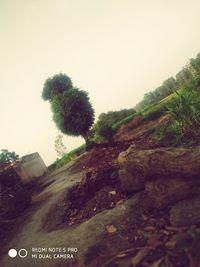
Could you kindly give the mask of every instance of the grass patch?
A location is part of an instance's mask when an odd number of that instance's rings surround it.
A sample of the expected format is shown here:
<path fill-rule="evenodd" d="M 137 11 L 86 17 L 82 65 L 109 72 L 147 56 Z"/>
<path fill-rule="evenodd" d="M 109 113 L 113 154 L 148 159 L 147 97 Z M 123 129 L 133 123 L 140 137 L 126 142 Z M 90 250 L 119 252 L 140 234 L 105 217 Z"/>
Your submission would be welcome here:
<path fill-rule="evenodd" d="M 193 89 L 188 89 L 184 88 L 180 91 L 174 96 L 171 100 L 167 106 L 167 113 L 170 114 L 171 120 L 170 124 L 163 127 L 158 128 L 154 134 L 157 140 L 161 141 L 163 144 L 174 145 L 187 145 L 185 144 L 192 145 L 199 144 L 200 140 L 200 94 L 197 90 Z"/>
<path fill-rule="evenodd" d="M 164 114 L 168 110 L 167 107 L 168 104 L 171 100 L 174 94 L 172 94 L 169 98 L 169 96 L 164 99 L 158 103 L 154 104 L 151 105 L 145 108 L 141 111 L 130 115 L 122 120 L 121 120 L 116 123 L 112 125 L 113 130 L 117 131 L 121 126 L 126 124 L 132 121 L 135 117 L 139 116 L 143 116 L 145 119 L 146 120 L 154 120 L 158 118 Z"/>
<path fill-rule="evenodd" d="M 68 153 L 63 156 L 62 158 L 58 159 L 52 164 L 49 167 L 48 165 L 48 170 L 51 172 L 63 166 L 69 162 L 74 159 L 78 156 L 82 154 L 86 151 L 86 145 L 84 144 L 79 147 L 75 149 L 74 149 Z"/>
<path fill-rule="evenodd" d="M 136 117 L 141 115 L 141 113 L 140 112 L 132 114 L 125 118 L 113 124 L 112 127 L 114 131 L 117 131 L 121 126 L 130 122 Z"/>
<path fill-rule="evenodd" d="M 151 105 L 147 107 L 141 111 L 142 114 L 146 120 L 153 120 L 157 119 L 163 115 L 168 111 L 168 107 L 169 103 L 173 100 L 173 98 L 177 95 L 174 93 L 172 94 L 164 99 L 163 99 L 159 102 L 155 104 Z"/>
<path fill-rule="evenodd" d="M 168 96 L 157 103 L 152 104 L 146 107 L 142 110 L 136 113 L 132 114 L 121 120 L 113 124 L 112 127 L 114 131 L 117 131 L 121 126 L 126 124 L 132 121 L 135 117 L 139 116 L 143 116 L 145 119 L 146 120 L 154 120 L 158 118 L 168 111 L 168 105 L 171 101 L 176 95 L 175 93 L 174 93 L 169 96 Z"/>

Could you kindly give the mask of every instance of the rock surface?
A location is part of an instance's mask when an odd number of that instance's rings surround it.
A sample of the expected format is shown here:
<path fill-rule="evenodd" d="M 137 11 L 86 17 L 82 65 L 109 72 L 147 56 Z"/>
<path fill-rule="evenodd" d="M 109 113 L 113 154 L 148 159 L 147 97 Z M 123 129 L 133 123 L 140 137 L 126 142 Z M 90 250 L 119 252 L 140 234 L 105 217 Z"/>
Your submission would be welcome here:
<path fill-rule="evenodd" d="M 192 198 L 187 199 L 180 202 L 174 206 L 172 208 L 170 212 L 170 221 L 172 225 L 179 226 L 192 225 L 200 222 L 200 197 L 199 195 Z"/>

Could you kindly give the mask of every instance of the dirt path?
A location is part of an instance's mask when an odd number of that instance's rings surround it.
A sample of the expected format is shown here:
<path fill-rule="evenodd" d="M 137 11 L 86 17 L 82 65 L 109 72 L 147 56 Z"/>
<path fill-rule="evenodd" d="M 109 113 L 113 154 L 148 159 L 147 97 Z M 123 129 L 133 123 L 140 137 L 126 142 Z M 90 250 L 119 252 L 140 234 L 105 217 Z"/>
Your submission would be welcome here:
<path fill-rule="evenodd" d="M 19 233 L 18 232 L 8 245 L 8 249 L 13 248 L 17 250 L 24 248 L 28 251 L 29 255 L 25 258 L 21 259 L 18 257 L 12 259 L 5 255 L 1 261 L 0 266 L 5 267 L 13 266 L 46 266 L 45 261 L 41 261 L 39 265 L 38 265 L 38 261 L 34 262 L 31 258 L 31 249 L 34 247 L 59 247 L 68 245 L 69 246 L 73 246 L 73 244 L 69 242 L 66 243 L 66 236 L 69 230 L 69 229 L 62 231 L 57 231 L 50 233 L 44 232 L 42 229 L 42 222 L 46 215 L 48 211 L 54 204 L 58 202 L 62 195 L 66 193 L 66 189 L 71 187 L 73 184 L 78 182 L 81 178 L 81 173 L 72 174 L 68 172 L 68 168 L 72 165 L 68 164 L 55 172 L 49 176 L 43 178 L 42 184 L 48 183 L 49 185 L 41 192 L 33 196 L 33 204 L 39 204 L 38 208 L 30 214 L 23 224 Z M 47 264 L 50 266 L 55 266 L 51 265 Z"/>
<path fill-rule="evenodd" d="M 113 147 L 105 147 L 91 149 L 90 153 L 81 156 L 81 161 L 77 160 L 66 165 L 40 180 L 41 187 L 39 192 L 33 196 L 32 205 L 26 213 L 22 222 L 15 235 L 9 244 L 5 253 L 0 260 L 0 267 L 104 267 L 113 267 L 114 262 L 120 263 L 119 267 L 129 267 L 132 259 L 136 260 L 142 254 L 148 252 L 149 256 L 148 261 L 157 266 L 161 259 L 168 262 L 176 263 L 172 266 L 183 267 L 189 266 L 187 259 L 181 256 L 182 250 L 176 250 L 175 246 L 177 242 L 179 234 L 187 232 L 189 227 L 176 228 L 178 227 L 171 227 L 169 217 L 169 210 L 147 209 L 143 210 L 143 204 L 149 206 L 145 201 L 145 187 L 136 193 L 116 202 L 112 209 L 101 210 L 96 215 L 92 213 L 94 217 L 86 216 L 87 219 L 80 223 L 70 224 L 66 225 L 66 219 L 61 227 L 58 218 L 64 207 L 69 210 L 65 200 L 69 189 L 83 178 L 81 185 L 84 185 L 84 183 L 83 171 L 96 171 L 100 164 L 102 169 L 116 163 L 116 158 L 119 152 L 125 148 Z M 15 258 L 10 258 L 7 253 L 12 248 L 16 249 L 18 252 L 22 249 L 27 250 L 28 255 L 22 259 L 18 254 Z M 93 197 L 89 200 L 95 203 L 91 207 L 91 211 L 96 211 L 97 204 Z M 49 230 L 46 226 L 49 220 L 55 227 Z M 105 199 L 107 194 L 116 191 L 106 192 L 100 200 L 101 204 Z M 81 197 L 80 207 L 85 207 Z M 98 172 L 101 178 L 101 167 Z M 57 249 L 51 253 L 49 249 Z M 147 246 L 152 249 L 145 251 Z"/>
<path fill-rule="evenodd" d="M 7 250 L 14 248 L 18 251 L 21 249 L 26 249 L 28 253 L 27 257 L 21 258 L 17 256 L 14 258 L 10 258 L 6 252 L 0 261 L 0 267 L 43 267 L 47 266 L 52 267 L 68 267 L 73 266 L 77 267 L 85 266 L 103 266 L 99 263 L 92 265 L 88 263 L 93 260 L 93 254 L 88 253 L 91 247 L 95 246 L 100 243 L 107 246 L 106 251 L 107 257 L 110 258 L 109 251 L 110 249 L 112 254 L 119 249 L 120 244 L 123 244 L 121 237 L 118 233 L 110 235 L 106 229 L 108 225 L 115 225 L 116 229 L 121 227 L 122 221 L 124 222 L 124 217 L 128 217 L 130 211 L 133 215 L 135 211 L 131 211 L 135 206 L 138 200 L 137 196 L 121 204 L 110 210 L 106 210 L 101 212 L 83 223 L 49 232 L 45 231 L 42 226 L 43 221 L 47 219 L 48 211 L 57 204 L 60 203 L 69 188 L 74 184 L 80 181 L 82 174 L 81 172 L 70 171 L 70 167 L 74 163 L 70 163 L 46 177 L 42 178 L 42 186 L 46 184 L 48 185 L 44 190 L 33 197 L 33 206 L 36 205 L 36 208 L 29 210 L 27 218 L 23 223 L 19 230 L 8 245 Z M 62 250 L 65 248 L 74 248 L 78 249 L 78 253 L 71 253 L 74 255 L 74 259 L 57 258 L 58 259 L 50 258 L 52 259 L 45 258 L 39 259 L 39 254 L 46 255 L 50 253 L 41 253 L 33 252 L 33 249 L 38 249 L 41 248 L 59 248 Z M 114 248 L 112 246 L 114 237 L 116 244 Z M 37 254 L 37 259 L 32 256 L 33 254 Z M 65 254 L 67 253 L 56 253 L 56 255 Z M 134 221 L 134 216 L 131 217 Z M 52 253 L 49 254 L 53 257 Z"/>

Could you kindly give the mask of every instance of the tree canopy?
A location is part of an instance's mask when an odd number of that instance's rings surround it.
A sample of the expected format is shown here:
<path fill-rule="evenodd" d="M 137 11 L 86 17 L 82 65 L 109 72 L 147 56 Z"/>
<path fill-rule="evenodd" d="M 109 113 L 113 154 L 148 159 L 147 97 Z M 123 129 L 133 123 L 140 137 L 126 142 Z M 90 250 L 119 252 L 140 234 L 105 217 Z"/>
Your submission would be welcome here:
<path fill-rule="evenodd" d="M 44 100 L 48 100 L 50 101 L 56 96 L 59 94 L 63 94 L 66 91 L 72 88 L 73 85 L 71 79 L 66 75 L 61 73 L 56 75 L 55 75 L 52 77 L 47 79 L 44 84 L 43 88 L 42 97 Z"/>
<path fill-rule="evenodd" d="M 72 136 L 77 136 L 81 135 L 85 139 L 87 144 L 88 138 L 88 132 L 93 123 L 94 119 L 94 110 L 89 100 L 88 93 L 84 91 L 72 86 L 72 81 L 67 75 L 63 74 L 59 74 L 50 78 L 45 81 L 42 94 L 42 98 L 45 100 L 49 100 L 51 104 L 51 109 L 53 113 L 53 119 L 56 125 L 61 131 L 63 133 Z"/>
<path fill-rule="evenodd" d="M 1 151 L 0 149 L 0 163 L 10 163 L 18 159 L 19 157 L 15 152 L 11 152 L 6 149 L 2 149 Z"/>

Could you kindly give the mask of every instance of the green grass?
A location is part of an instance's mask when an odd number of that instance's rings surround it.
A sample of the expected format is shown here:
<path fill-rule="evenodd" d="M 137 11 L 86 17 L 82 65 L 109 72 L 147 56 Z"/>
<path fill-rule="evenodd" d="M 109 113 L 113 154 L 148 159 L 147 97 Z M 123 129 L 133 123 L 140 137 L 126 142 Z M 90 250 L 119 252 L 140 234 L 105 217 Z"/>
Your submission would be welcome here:
<path fill-rule="evenodd" d="M 86 151 L 86 148 L 85 144 L 84 144 L 79 147 L 75 149 L 74 149 L 68 153 L 63 156 L 62 158 L 58 159 L 52 164 L 49 166 L 48 167 L 48 168 L 50 172 L 55 170 L 63 166 L 69 162 L 74 159 L 78 156 L 82 154 Z"/>
<path fill-rule="evenodd" d="M 139 116 L 143 116 L 146 121 L 154 120 L 157 119 L 163 115 L 168 113 L 171 114 L 172 119 L 172 123 L 168 126 L 161 127 L 155 131 L 155 136 L 160 140 L 164 138 L 171 140 L 172 144 L 179 144 L 181 139 L 181 135 L 187 126 L 191 127 L 192 131 L 192 135 L 195 137 L 198 133 L 198 138 L 199 138 L 200 134 L 198 128 L 200 128 L 200 93 L 197 89 L 199 81 L 195 81 L 191 80 L 186 85 L 181 88 L 177 88 L 175 92 L 165 98 L 161 100 L 157 103 L 152 104 L 146 107 L 140 111 L 132 114 L 119 121 L 114 123 L 112 127 L 115 132 L 122 126 L 132 121 L 135 117 Z M 47 168 L 51 171 L 61 167 L 86 151 L 86 146 L 82 145 L 66 154 L 62 158 L 57 160 Z M 104 141 L 100 139 L 98 140 L 93 140 L 93 141 L 102 143 Z M 195 130 L 197 133 L 195 136 Z"/>
<path fill-rule="evenodd" d="M 168 107 L 172 100 L 177 97 L 177 95 L 175 91 L 174 93 L 161 100 L 157 103 L 151 105 L 147 107 L 141 111 L 142 117 L 143 115 L 146 120 L 153 120 L 158 118 L 162 115 L 168 111 Z M 180 89 L 176 92 L 180 92 L 181 91 Z"/>
<path fill-rule="evenodd" d="M 125 118 L 117 122 L 112 125 L 113 130 L 117 131 L 121 126 L 130 122 L 136 117 L 142 114 L 139 112 L 137 113 L 132 114 Z"/>
<path fill-rule="evenodd" d="M 155 133 L 155 137 L 159 140 L 170 145 L 184 145 L 188 144 L 190 145 L 195 144 L 199 144 L 200 138 L 200 92 L 194 88 L 190 88 L 188 89 L 184 88 L 180 91 L 174 96 L 168 104 L 167 107 L 168 108 L 167 113 L 169 113 L 171 117 L 171 123 L 166 126 L 158 128 Z"/>
<path fill-rule="evenodd" d="M 135 117 L 140 116 L 144 116 L 145 120 L 153 120 L 158 118 L 162 115 L 167 111 L 167 106 L 175 95 L 175 93 L 172 94 L 159 102 L 146 107 L 142 110 L 139 112 L 132 114 L 125 118 L 112 125 L 112 128 L 116 131 L 123 125 L 124 125 L 132 121 Z"/>

